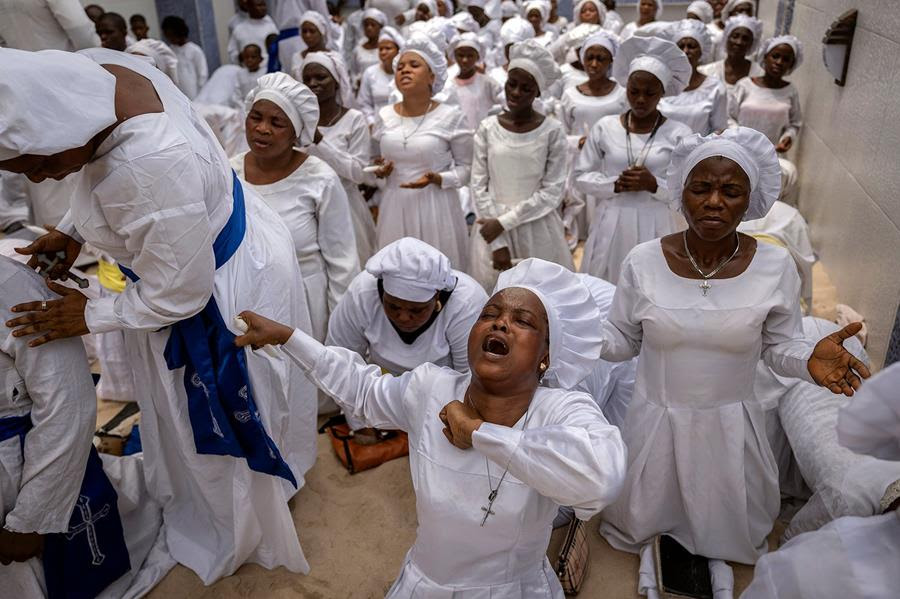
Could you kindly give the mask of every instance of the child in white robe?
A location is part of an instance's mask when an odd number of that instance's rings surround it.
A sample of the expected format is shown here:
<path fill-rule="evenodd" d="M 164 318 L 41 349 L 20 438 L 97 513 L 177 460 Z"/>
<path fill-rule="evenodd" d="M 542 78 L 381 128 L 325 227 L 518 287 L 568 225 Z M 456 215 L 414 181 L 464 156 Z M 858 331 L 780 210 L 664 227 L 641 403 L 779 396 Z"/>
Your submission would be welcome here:
<path fill-rule="evenodd" d="M 267 7 L 266 0 L 247 0 L 247 18 L 242 20 L 231 29 L 227 49 L 228 55 L 231 62 L 237 64 L 241 63 L 241 54 L 248 45 L 254 44 L 260 48 L 263 65 L 267 62 L 267 54 L 266 39 L 271 35 L 276 35 L 280 32 L 274 21 L 267 13 Z"/>
<path fill-rule="evenodd" d="M 458 69 L 458 75 L 449 79 L 445 89 L 449 91 L 454 90 L 460 109 L 465 115 L 468 126 L 474 131 L 489 114 L 499 112 L 504 101 L 502 86 L 493 79 L 478 70 L 478 65 L 483 63 L 484 51 L 475 33 L 463 33 L 456 37 L 451 45 Z"/>
<path fill-rule="evenodd" d="M 201 47 L 188 40 L 189 29 L 184 20 L 179 17 L 170 16 L 165 18 L 161 24 L 162 34 L 178 59 L 177 68 L 177 84 L 179 88 L 189 99 L 194 99 L 208 80 L 208 68 L 205 55 Z"/>

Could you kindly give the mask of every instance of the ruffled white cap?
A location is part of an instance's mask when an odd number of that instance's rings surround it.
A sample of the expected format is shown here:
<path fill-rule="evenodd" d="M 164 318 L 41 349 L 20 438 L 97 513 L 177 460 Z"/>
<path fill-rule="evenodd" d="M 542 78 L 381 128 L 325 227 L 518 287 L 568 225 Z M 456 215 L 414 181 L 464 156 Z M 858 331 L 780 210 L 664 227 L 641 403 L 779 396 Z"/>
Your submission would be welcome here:
<path fill-rule="evenodd" d="M 386 15 L 380 10 L 376 8 L 368 8 L 363 11 L 362 16 L 362 20 L 370 19 L 380 24 L 382 27 L 388 25 L 388 20 Z"/>
<path fill-rule="evenodd" d="M 115 77 L 94 61 L 76 53 L 52 50 L 34 52 L 0 48 L 0 147 L 0 161 L 27 154 L 47 156 L 83 146 L 97 134 L 117 121 L 115 110 Z"/>
<path fill-rule="evenodd" d="M 610 53 L 613 59 L 615 59 L 620 43 L 620 40 L 618 36 L 606 30 L 601 29 L 586 39 L 580 47 L 579 56 L 580 61 L 584 63 L 586 51 L 593 46 L 601 46 L 607 49 Z"/>
<path fill-rule="evenodd" d="M 341 56 L 337 53 L 328 51 L 330 52 L 309 52 L 301 64 L 294 64 L 291 75 L 298 81 L 302 81 L 303 70 L 307 65 L 314 64 L 320 65 L 328 71 L 338 84 L 339 92 L 339 97 L 341 106 L 348 108 L 352 106 L 353 92 L 348 72 Z"/>
<path fill-rule="evenodd" d="M 787 71 L 786 75 L 792 72 L 802 64 L 804 56 L 802 42 L 796 37 L 792 35 L 783 35 L 770 38 L 763 43 L 758 53 L 758 62 L 762 65 L 767 54 L 778 45 L 787 44 L 793 49 L 795 58 L 793 67 Z"/>
<path fill-rule="evenodd" d="M 600 26 L 595 24 L 584 23 L 573 26 L 569 31 L 565 33 L 555 42 L 550 47 L 556 46 L 559 41 L 563 42 L 566 50 L 579 50 L 587 39 L 599 31 L 604 29 Z"/>
<path fill-rule="evenodd" d="M 300 27 L 305 22 L 313 24 L 321 33 L 327 49 L 333 51 L 337 51 L 338 49 L 336 42 L 333 38 L 331 27 L 329 22 L 324 15 L 316 11 L 308 10 L 302 14 L 299 20 Z"/>
<path fill-rule="evenodd" d="M 759 19 L 742 14 L 738 14 L 728 19 L 725 24 L 723 39 L 725 44 L 732 33 L 736 28 L 745 28 L 752 32 L 753 38 L 753 42 L 747 54 L 749 56 L 755 53 L 760 44 L 763 27 L 762 23 Z"/>
<path fill-rule="evenodd" d="M 532 10 L 538 10 L 541 15 L 543 24 L 546 24 L 548 20 L 551 8 L 550 3 L 546 0 L 530 0 L 524 4 L 523 15 L 527 16 Z"/>
<path fill-rule="evenodd" d="M 398 30 L 391 26 L 386 26 L 381 29 L 378 40 L 379 42 L 384 41 L 390 41 L 396 44 L 401 50 L 405 44 L 405 40 Z"/>
<path fill-rule="evenodd" d="M 256 87 L 248 93 L 246 100 L 246 106 L 248 113 L 255 102 L 262 100 L 269 100 L 278 106 L 286 115 L 293 126 L 300 146 L 307 146 L 312 142 L 319 118 L 319 110 L 317 98 L 309 88 L 286 73 L 277 72 L 264 75 L 259 78 Z"/>
<path fill-rule="evenodd" d="M 711 23 L 714 18 L 714 11 L 711 5 L 705 0 L 693 0 L 687 8 L 686 13 L 695 14 L 705 24 Z"/>
<path fill-rule="evenodd" d="M 748 209 L 741 220 L 746 221 L 764 217 L 781 193 L 781 168 L 774 146 L 762 132 L 746 127 L 727 128 L 722 134 L 703 136 L 695 134 L 682 138 L 673 151 L 667 171 L 667 184 L 670 196 L 669 201 L 673 208 L 683 211 L 682 197 L 685 184 L 693 168 L 704 159 L 716 156 L 725 157 L 737 163 L 748 176 L 751 188 Z"/>
<path fill-rule="evenodd" d="M 467 32 L 477 32 L 480 30 L 480 26 L 471 14 L 467 12 L 459 12 L 451 17 L 450 21 L 458 31 Z"/>
<path fill-rule="evenodd" d="M 400 56 L 411 52 L 420 56 L 426 63 L 434 76 L 434 81 L 432 85 L 432 94 L 436 94 L 442 90 L 447 80 L 447 63 L 444 52 L 428 37 L 421 33 L 413 33 L 406 42 L 401 51 L 395 59 L 395 69 Z"/>
<path fill-rule="evenodd" d="M 606 280 L 584 273 L 578 273 L 577 275 L 581 281 L 589 290 L 600 312 L 601 318 L 606 318 L 611 306 L 614 295 L 616 290 L 616 286 Z"/>
<path fill-rule="evenodd" d="M 750 4 L 751 8 L 754 12 L 752 13 L 755 17 L 755 4 L 750 0 L 728 0 L 722 9 L 721 14 L 721 18 L 723 22 L 730 18 L 734 10 L 738 5 L 743 4 Z"/>
<path fill-rule="evenodd" d="M 529 39 L 533 39 L 535 35 L 534 29 L 528 21 L 521 17 L 512 17 L 501 26 L 500 33 L 501 41 L 504 47 L 510 44 L 518 43 Z"/>
<path fill-rule="evenodd" d="M 516 3 L 511 0 L 503 0 L 500 4 L 501 17 L 506 18 L 511 18 L 520 14 L 519 9 Z M 468 6 L 479 6 L 478 4 L 474 4 L 470 1 Z M 484 0 L 479 1 L 484 2 Z"/>
<path fill-rule="evenodd" d="M 547 386 L 570 389 L 586 377 L 599 360 L 602 334 L 602 320 L 596 303 L 590 292 L 575 273 L 558 264 L 535 258 L 528 258 L 511 269 L 501 272 L 493 294 L 508 288 L 521 288 L 529 290 L 539 298 L 547 313 L 550 338 L 549 351 L 550 363 L 541 383 Z"/>
<path fill-rule="evenodd" d="M 144 56 L 152 59 L 153 65 L 168 76 L 171 80 L 177 84 L 177 68 L 178 60 L 172 49 L 162 41 L 150 38 L 140 40 L 126 48 L 125 52 L 131 54 Z"/>
<path fill-rule="evenodd" d="M 685 54 L 671 41 L 656 37 L 645 37 L 636 35 L 621 43 L 612 68 L 612 76 L 621 86 L 626 87 L 630 75 L 637 71 L 644 71 L 653 74 L 663 84 L 664 96 L 673 96 L 681 93 L 688 84 L 693 70 Z"/>
<path fill-rule="evenodd" d="M 527 40 L 513 45 L 509 54 L 510 60 L 508 70 L 518 68 L 524 70 L 534 77 L 542 93 L 561 77 L 560 70 L 550 51 L 535 40 Z"/>
<path fill-rule="evenodd" d="M 608 11 L 603 3 L 598 0 L 579 0 L 575 5 L 573 12 L 573 16 L 575 24 L 581 24 L 581 20 L 580 13 L 583 6 L 589 3 L 595 6 L 599 15 L 600 25 L 604 24 L 606 17 Z"/>
<path fill-rule="evenodd" d="M 861 388 L 854 396 L 839 412 L 837 424 L 838 442 L 852 451 L 885 460 L 900 461 L 900 381 L 900 362 L 889 366 L 863 383 Z"/>
<path fill-rule="evenodd" d="M 457 278 L 452 269 L 449 258 L 435 248 L 420 240 L 406 236 L 387 245 L 369 259 L 365 265 L 366 271 L 373 276 L 382 280 L 384 291 L 388 294 L 403 300 L 414 302 L 424 302 L 433 298 L 437 291 L 453 289 L 456 284 Z"/>
<path fill-rule="evenodd" d="M 702 51 L 701 56 L 701 64 L 712 56 L 713 47 L 708 28 L 700 21 L 693 19 L 684 19 L 672 23 L 669 29 L 670 38 L 676 45 L 681 39 L 688 38 L 694 39 L 700 46 Z"/>
<path fill-rule="evenodd" d="M 455 51 L 457 48 L 464 47 L 472 48 L 477 52 L 479 57 L 482 57 L 484 53 L 482 45 L 477 35 L 473 32 L 466 32 L 456 36 L 452 42 L 450 47 L 451 51 Z"/>

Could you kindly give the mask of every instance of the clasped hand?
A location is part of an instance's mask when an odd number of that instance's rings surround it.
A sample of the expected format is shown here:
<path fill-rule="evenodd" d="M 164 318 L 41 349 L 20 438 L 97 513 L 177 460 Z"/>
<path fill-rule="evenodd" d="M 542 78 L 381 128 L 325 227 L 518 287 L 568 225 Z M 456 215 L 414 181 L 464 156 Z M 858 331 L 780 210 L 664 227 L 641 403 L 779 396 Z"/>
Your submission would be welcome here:
<path fill-rule="evenodd" d="M 614 191 L 617 193 L 647 191 L 654 193 L 658 190 L 658 183 L 655 177 L 646 167 L 640 166 L 634 166 L 628 168 L 621 173 L 614 185 Z"/>
<path fill-rule="evenodd" d="M 472 447 L 472 435 L 480 426 L 483 422 L 478 412 L 473 408 L 455 399 L 444 406 L 438 416 L 445 426 L 443 433 L 451 444 L 461 449 L 467 449 Z"/>

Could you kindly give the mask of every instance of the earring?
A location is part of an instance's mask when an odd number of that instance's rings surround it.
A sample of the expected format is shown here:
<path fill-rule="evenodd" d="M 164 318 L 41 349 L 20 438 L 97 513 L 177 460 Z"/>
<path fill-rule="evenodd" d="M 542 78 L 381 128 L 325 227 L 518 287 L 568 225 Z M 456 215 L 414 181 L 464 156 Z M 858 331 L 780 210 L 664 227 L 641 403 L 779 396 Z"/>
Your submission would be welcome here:
<path fill-rule="evenodd" d="M 548 365 L 542 362 L 540 365 L 540 368 L 541 372 L 547 371 L 546 370 Z"/>
<path fill-rule="evenodd" d="M 436 300 L 435 309 L 436 312 L 440 312 L 442 309 L 442 304 L 440 300 Z"/>

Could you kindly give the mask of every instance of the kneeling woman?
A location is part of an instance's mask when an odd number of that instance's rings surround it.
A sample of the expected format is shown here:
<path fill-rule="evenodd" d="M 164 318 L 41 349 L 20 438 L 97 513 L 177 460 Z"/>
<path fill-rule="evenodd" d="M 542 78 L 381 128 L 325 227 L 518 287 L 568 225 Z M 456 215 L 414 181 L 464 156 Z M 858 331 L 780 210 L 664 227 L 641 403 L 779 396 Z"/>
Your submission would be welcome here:
<path fill-rule="evenodd" d="M 313 143 L 319 115 L 318 102 L 315 95 L 305 86 L 285 73 L 271 73 L 260 78 L 257 88 L 251 91 L 246 122 L 247 141 L 251 151 L 234 157 L 231 162 L 238 175 L 281 216 L 292 235 L 296 254 L 302 273 L 315 337 L 324 341 L 329 315 L 359 270 L 359 262 L 348 201 L 339 177 L 325 161 L 294 148 L 295 144 L 303 147 Z"/>
<path fill-rule="evenodd" d="M 586 375 L 597 358 L 601 315 L 590 294 L 575 274 L 558 265 L 532 259 L 501 275 L 497 292 L 484 307 L 468 338 L 469 375 L 425 364 L 399 377 L 380 376 L 377 366 L 365 366 L 357 355 L 342 348 L 323 346 L 303 333 L 248 312 L 243 314 L 251 330 L 235 341 L 240 345 L 283 344 L 288 355 L 327 393 L 337 400 L 345 410 L 377 427 L 400 429 L 409 432 L 410 460 L 419 524 L 417 538 L 388 597 L 439 596 L 561 599 L 565 595 L 546 557 L 552 522 L 560 505 L 573 505 L 578 518 L 588 519 L 616 497 L 622 481 L 625 453 L 618 429 L 608 424 L 591 398 L 586 394 L 541 386 L 542 382 L 568 389 Z"/>
<path fill-rule="evenodd" d="M 559 70 L 549 51 L 531 39 L 513 46 L 510 52 L 509 74 L 505 87 L 508 111 L 484 120 L 476 133 L 472 177 L 472 187 L 479 218 L 477 228 L 473 231 L 470 273 L 488 289 L 493 287 L 498 272 L 511 268 L 513 259 L 542 258 L 574 269 L 572 258 L 565 240 L 564 228 L 558 210 L 565 186 L 567 149 L 565 131 L 559 121 L 536 112 L 533 107 L 534 100 L 559 77 Z"/>

